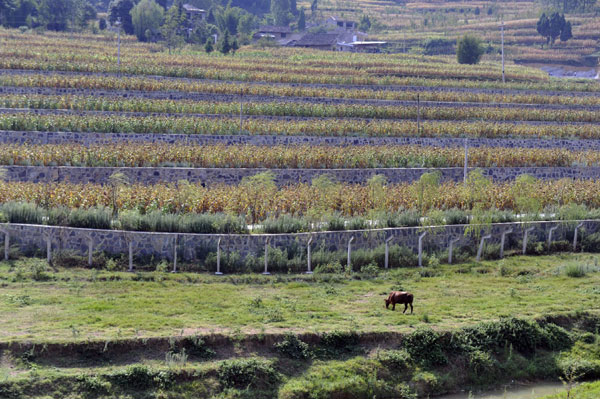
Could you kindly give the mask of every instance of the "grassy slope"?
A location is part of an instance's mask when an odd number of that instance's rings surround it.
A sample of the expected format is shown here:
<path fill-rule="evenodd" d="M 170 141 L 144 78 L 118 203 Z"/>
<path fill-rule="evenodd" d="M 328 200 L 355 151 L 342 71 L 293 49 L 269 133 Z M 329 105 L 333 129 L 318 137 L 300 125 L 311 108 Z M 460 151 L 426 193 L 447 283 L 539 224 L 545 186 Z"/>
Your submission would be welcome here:
<path fill-rule="evenodd" d="M 577 310 L 600 311 L 600 273 L 592 272 L 581 278 L 566 277 L 563 269 L 569 265 L 587 265 L 590 270 L 598 270 L 598 255 L 579 254 L 547 257 L 516 257 L 497 262 L 456 266 L 443 266 L 435 270 L 401 269 L 391 271 L 371 280 L 358 280 L 338 276 L 326 283 L 327 276 L 280 275 L 272 276 L 249 275 L 213 276 L 209 275 L 149 273 L 139 274 L 71 269 L 41 272 L 50 281 L 33 281 L 31 267 L 44 264 L 42 260 L 27 260 L 0 264 L 0 340 L 32 340 L 40 342 L 51 340 L 112 339 L 120 337 L 170 335 L 217 332 L 277 332 L 285 330 L 317 332 L 339 329 L 351 329 L 361 331 L 396 331 L 407 332 L 427 323 L 435 328 L 448 329 L 506 316 L 533 317 L 545 314 Z M 415 314 L 411 316 L 385 310 L 383 298 L 393 287 L 409 290 L 415 294 Z M 421 276 L 434 273 L 434 278 Z"/>

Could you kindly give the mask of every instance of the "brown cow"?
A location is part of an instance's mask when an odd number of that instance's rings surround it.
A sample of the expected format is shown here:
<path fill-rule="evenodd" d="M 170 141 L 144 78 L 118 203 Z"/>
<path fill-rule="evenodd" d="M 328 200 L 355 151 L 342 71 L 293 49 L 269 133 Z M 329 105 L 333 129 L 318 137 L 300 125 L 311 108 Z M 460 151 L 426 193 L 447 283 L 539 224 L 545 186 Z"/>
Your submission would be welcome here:
<path fill-rule="evenodd" d="M 413 312 L 413 296 L 410 292 L 396 291 L 392 291 L 389 295 L 387 299 L 385 299 L 386 307 L 388 310 L 391 303 L 393 307 L 392 310 L 395 310 L 395 304 L 397 303 L 406 305 L 404 310 L 403 313 L 405 313 L 409 304 L 411 309 L 411 315 Z"/>

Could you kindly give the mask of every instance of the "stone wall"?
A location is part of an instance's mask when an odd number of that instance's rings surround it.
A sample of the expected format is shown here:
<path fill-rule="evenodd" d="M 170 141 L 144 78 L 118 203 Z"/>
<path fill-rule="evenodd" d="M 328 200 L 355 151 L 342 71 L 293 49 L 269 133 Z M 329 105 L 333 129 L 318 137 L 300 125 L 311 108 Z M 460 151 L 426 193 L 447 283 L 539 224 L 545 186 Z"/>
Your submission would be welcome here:
<path fill-rule="evenodd" d="M 451 240 L 458 239 L 453 248 L 469 246 L 476 252 L 480 240 L 464 234 L 466 225 L 456 225 L 431 228 L 415 227 L 352 231 L 279 234 L 227 235 L 130 232 L 111 230 L 100 230 L 20 224 L 0 224 L 0 234 L 9 233 L 10 245 L 15 245 L 24 252 L 38 251 L 46 251 L 47 239 L 51 239 L 52 251 L 67 250 L 87 255 L 91 240 L 94 252 L 100 251 L 112 254 L 127 254 L 130 241 L 134 257 L 145 256 L 173 260 L 175 241 L 177 245 L 178 259 L 190 262 L 204 257 L 208 253 L 217 252 L 217 241 L 221 240 L 220 248 L 223 254 L 237 252 L 243 257 L 247 255 L 258 256 L 263 254 L 267 239 L 269 248 L 285 249 L 295 247 L 305 254 L 308 241 L 312 236 L 312 251 L 320 249 L 332 252 L 346 250 L 350 239 L 354 237 L 352 249 L 371 249 L 384 245 L 386 238 L 393 237 L 389 245 L 398 245 L 410 248 L 417 252 L 419 234 L 427 232 L 423 242 L 424 252 L 446 251 Z M 516 223 L 501 223 L 492 225 L 488 233 L 493 236 L 486 243 L 499 243 L 503 232 L 513 230 L 507 236 L 505 248 L 513 247 L 523 238 L 524 230 L 528 228 L 534 228 L 529 234 L 530 241 L 546 241 L 551 227 L 559 226 L 553 233 L 553 241 L 571 239 L 577 221 L 568 224 L 557 222 L 537 222 L 528 224 Z M 584 227 L 579 238 L 584 234 L 590 234 L 599 230 L 600 221 L 582 221 Z"/>
<path fill-rule="evenodd" d="M 178 143 L 192 145 L 212 145 L 216 144 L 233 145 L 326 145 L 339 146 L 362 145 L 414 145 L 448 147 L 464 147 L 465 138 L 441 137 L 376 137 L 354 136 L 333 137 L 313 136 L 235 135 L 205 135 L 137 133 L 103 133 L 69 132 L 4 131 L 0 131 L 0 143 L 11 144 L 29 143 L 34 144 L 54 144 L 75 143 L 87 145 L 132 142 L 166 144 Z M 469 138 L 467 142 L 469 147 L 547 148 L 561 148 L 575 151 L 590 150 L 600 150 L 600 140 L 586 139 L 487 138 Z"/>
<path fill-rule="evenodd" d="M 129 168 L 97 167 L 70 167 L 6 166 L 8 180 L 34 182 L 106 183 L 111 175 L 116 172 L 121 172 L 128 176 L 131 182 L 154 184 L 161 182 L 175 182 L 183 180 L 208 186 L 215 184 L 237 184 L 245 177 L 269 170 L 261 168 L 190 168 L 168 167 L 157 168 L 153 167 Z M 372 169 L 269 169 L 274 173 L 276 184 L 281 185 L 300 183 L 310 183 L 316 177 L 324 174 L 339 182 L 350 183 L 365 183 L 368 179 L 377 174 L 384 175 L 389 183 L 412 182 L 419 179 L 423 173 L 438 170 L 442 173 L 442 181 L 462 181 L 464 177 L 464 168 L 374 168 Z M 519 175 L 528 174 L 540 179 L 557 179 L 562 178 L 585 179 L 597 179 L 600 175 L 600 167 L 574 168 L 548 167 L 525 167 L 521 168 L 480 168 L 486 176 L 497 182 L 513 181 Z"/>

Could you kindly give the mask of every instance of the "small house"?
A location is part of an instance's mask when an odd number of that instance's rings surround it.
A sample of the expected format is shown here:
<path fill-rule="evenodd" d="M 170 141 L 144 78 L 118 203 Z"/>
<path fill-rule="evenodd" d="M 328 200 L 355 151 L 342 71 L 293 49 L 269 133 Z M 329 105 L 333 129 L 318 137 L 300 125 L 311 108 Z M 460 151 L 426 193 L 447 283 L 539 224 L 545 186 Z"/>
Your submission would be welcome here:
<path fill-rule="evenodd" d="M 254 34 L 253 38 L 257 39 L 264 38 L 269 38 L 275 40 L 284 39 L 293 32 L 291 30 L 288 26 L 261 26 L 258 31 Z"/>

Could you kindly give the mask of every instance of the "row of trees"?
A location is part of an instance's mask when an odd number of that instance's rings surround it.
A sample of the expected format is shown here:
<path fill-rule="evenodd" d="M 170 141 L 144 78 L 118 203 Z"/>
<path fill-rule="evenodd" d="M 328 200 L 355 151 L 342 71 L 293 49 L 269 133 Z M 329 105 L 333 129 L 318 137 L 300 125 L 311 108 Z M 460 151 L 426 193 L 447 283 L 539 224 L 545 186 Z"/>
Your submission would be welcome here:
<path fill-rule="evenodd" d="M 44 27 L 47 29 L 61 31 L 72 29 L 78 29 L 86 26 L 88 22 L 96 19 L 96 8 L 87 0 L 0 0 L 0 25 L 11 27 L 19 27 L 23 26 L 34 27 Z"/>
<path fill-rule="evenodd" d="M 571 23 L 565 19 L 564 15 L 561 15 L 555 12 L 549 18 L 544 12 L 541 16 L 537 23 L 537 32 L 546 39 L 546 45 L 552 45 L 555 43 L 556 39 L 560 37 L 561 42 L 565 42 L 572 38 L 572 30 Z"/>

